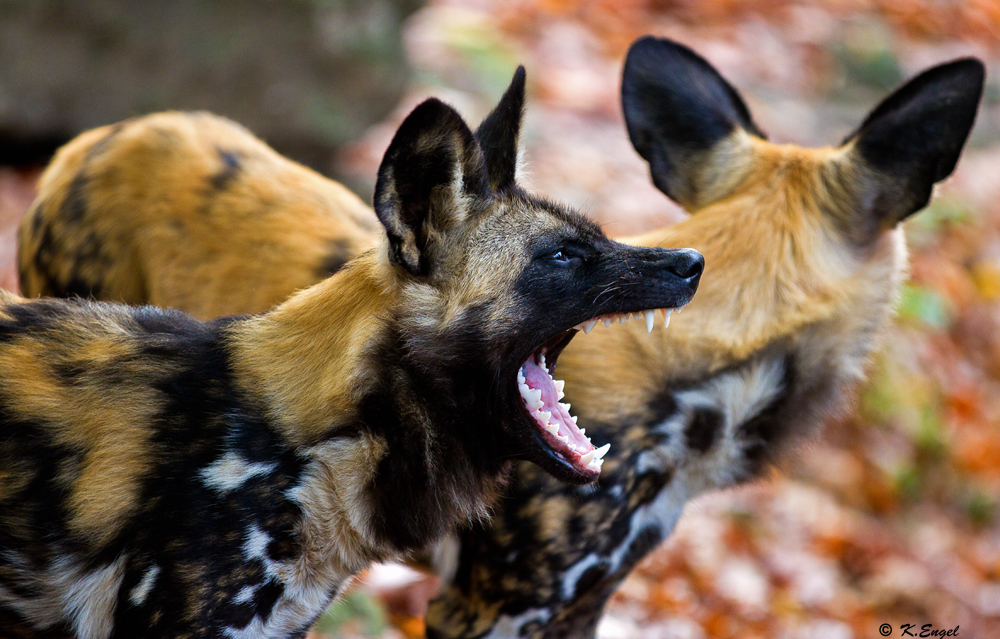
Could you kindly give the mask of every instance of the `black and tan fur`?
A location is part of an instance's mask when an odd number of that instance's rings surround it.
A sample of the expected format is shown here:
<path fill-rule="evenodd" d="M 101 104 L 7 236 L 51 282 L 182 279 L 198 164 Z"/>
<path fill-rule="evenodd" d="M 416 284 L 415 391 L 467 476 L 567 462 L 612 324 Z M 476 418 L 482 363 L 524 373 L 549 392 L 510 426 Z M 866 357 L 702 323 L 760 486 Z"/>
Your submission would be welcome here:
<path fill-rule="evenodd" d="M 482 518 L 516 459 L 532 459 L 565 480 L 582 483 L 596 476 L 566 460 L 541 436 L 516 387 L 517 371 L 555 338 L 563 346 L 574 325 L 595 315 L 685 304 L 696 287 L 702 259 L 695 252 L 626 247 L 609 240 L 581 216 L 523 192 L 514 181 L 514 168 L 483 149 L 457 113 L 439 101 L 429 100 L 415 109 L 399 128 L 379 171 L 374 208 L 387 233 L 380 246 L 265 314 L 201 322 L 181 312 L 83 300 L 21 299 L 5 292 L 0 297 L 0 634 L 48 638 L 300 637 L 351 576 L 371 562 L 422 548 L 458 523 Z M 524 82 L 523 69 L 481 129 L 516 149 Z"/>
<path fill-rule="evenodd" d="M 710 271 L 696 299 L 663 335 L 649 336 L 636 326 L 597 327 L 587 338 L 573 341 L 560 359 L 559 371 L 567 380 L 567 397 L 592 436 L 614 442 L 596 491 L 559 485 L 528 464 L 519 464 L 510 489 L 490 523 L 460 535 L 450 560 L 438 566 L 450 584 L 428 611 L 428 630 L 431 637 L 590 637 L 608 597 L 640 559 L 669 533 L 687 501 L 700 492 L 752 479 L 792 436 L 814 431 L 827 415 L 845 407 L 846 391 L 862 378 L 866 363 L 888 321 L 905 270 L 906 254 L 900 221 L 927 204 L 933 184 L 951 174 L 972 124 L 982 86 L 983 68 L 976 60 L 961 60 L 926 71 L 885 100 L 841 146 L 818 149 L 768 143 L 736 91 L 703 59 L 677 43 L 647 37 L 634 45 L 626 64 L 622 99 L 632 142 L 650 165 L 654 183 L 693 214 L 686 222 L 629 240 L 644 245 L 693 246 L 704 253 Z"/>
<path fill-rule="evenodd" d="M 263 311 L 286 299 L 290 292 L 310 285 L 338 271 L 348 260 L 375 245 L 381 230 L 373 211 L 345 187 L 281 156 L 236 123 L 210 113 L 159 113 L 88 131 L 60 149 L 39 182 L 40 196 L 19 229 L 20 285 L 25 296 L 76 296 L 181 309 L 200 319 Z"/>
<path fill-rule="evenodd" d="M 632 330 L 600 330 L 569 347 L 559 361 L 569 399 L 592 433 L 614 443 L 596 492 L 558 485 L 527 465 L 519 465 L 510 491 L 490 523 L 461 534 L 450 585 L 427 614 L 428 637 L 592 637 L 607 599 L 635 565 L 669 534 L 688 500 L 700 493 L 752 479 L 791 440 L 815 431 L 828 415 L 846 408 L 847 391 L 858 381 L 889 320 L 905 271 L 906 253 L 901 221 L 927 204 L 933 184 L 951 174 L 973 122 L 983 85 L 983 64 L 969 58 L 929 69 L 890 96 L 838 147 L 814 149 L 768 143 L 736 91 L 702 57 L 674 42 L 646 37 L 633 45 L 624 68 L 623 103 L 630 139 L 650 165 L 653 182 L 692 214 L 676 226 L 629 240 L 643 245 L 689 245 L 703 252 L 709 272 L 694 302 L 652 341 Z"/>

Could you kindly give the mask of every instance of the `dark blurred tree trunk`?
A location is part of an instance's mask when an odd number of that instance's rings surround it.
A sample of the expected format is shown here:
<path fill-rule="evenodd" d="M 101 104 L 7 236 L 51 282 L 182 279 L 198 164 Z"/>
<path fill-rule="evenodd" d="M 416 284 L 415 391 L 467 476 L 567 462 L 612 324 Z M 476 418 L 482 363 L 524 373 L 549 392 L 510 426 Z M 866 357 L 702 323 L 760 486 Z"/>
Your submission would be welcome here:
<path fill-rule="evenodd" d="M 399 100 L 409 75 L 400 40 L 401 23 L 417 6 L 420 0 L 0 0 L 0 164 L 21 164 L 41 160 L 59 144 L 86 129 L 133 116 L 166 109 L 207 109 L 242 123 L 284 153 L 327 173 L 334 148 L 385 116 Z"/>

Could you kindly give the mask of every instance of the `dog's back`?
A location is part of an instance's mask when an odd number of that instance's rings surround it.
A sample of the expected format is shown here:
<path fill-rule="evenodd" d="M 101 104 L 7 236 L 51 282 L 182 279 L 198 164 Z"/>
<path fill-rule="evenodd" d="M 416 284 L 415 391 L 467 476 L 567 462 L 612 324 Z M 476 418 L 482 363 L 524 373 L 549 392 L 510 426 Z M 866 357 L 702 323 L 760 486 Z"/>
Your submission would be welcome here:
<path fill-rule="evenodd" d="M 374 245 L 379 226 L 370 208 L 343 186 L 281 156 L 236 123 L 211 114 L 170 112 L 152 115 L 89 131 L 62 148 L 39 181 L 39 194 L 19 231 L 19 266 L 21 290 L 28 297 L 77 295 L 104 300 L 178 308 L 204 319 L 227 314 L 260 312 L 285 299 L 290 292 L 310 285 L 338 270 L 347 260 Z"/>

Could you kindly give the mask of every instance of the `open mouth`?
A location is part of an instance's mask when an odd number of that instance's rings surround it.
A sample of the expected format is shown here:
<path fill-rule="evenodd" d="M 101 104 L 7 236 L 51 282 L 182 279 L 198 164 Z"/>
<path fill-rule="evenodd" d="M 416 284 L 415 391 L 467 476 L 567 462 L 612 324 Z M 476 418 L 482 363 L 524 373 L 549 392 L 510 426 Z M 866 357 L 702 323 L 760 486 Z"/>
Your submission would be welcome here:
<path fill-rule="evenodd" d="M 664 319 L 664 327 L 669 326 L 670 314 L 681 309 L 673 308 L 603 315 L 590 319 L 556 336 L 535 350 L 517 373 L 518 390 L 527 411 L 538 427 L 542 438 L 554 453 L 575 469 L 579 474 L 594 479 L 599 475 L 606 455 L 610 448 L 608 443 L 595 447 L 583 428 L 578 427 L 577 418 L 570 413 L 571 405 L 561 401 L 564 397 L 564 382 L 554 377 L 556 363 L 559 355 L 580 329 L 587 334 L 601 321 L 608 327 L 615 321 L 623 324 L 631 318 L 644 322 L 648 332 L 652 332 L 657 311 Z"/>

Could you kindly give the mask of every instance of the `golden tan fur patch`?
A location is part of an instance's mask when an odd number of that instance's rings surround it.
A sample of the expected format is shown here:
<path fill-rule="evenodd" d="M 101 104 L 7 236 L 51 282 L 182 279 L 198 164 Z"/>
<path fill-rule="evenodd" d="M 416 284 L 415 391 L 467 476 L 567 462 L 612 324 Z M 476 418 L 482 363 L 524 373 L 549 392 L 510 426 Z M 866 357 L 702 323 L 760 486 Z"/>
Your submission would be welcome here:
<path fill-rule="evenodd" d="M 37 339 L 26 335 L 0 347 L 0 376 L 5 380 L 4 389 L 11 416 L 30 422 L 45 423 L 54 442 L 79 453 L 79 462 L 67 468 L 63 478 L 70 492 L 67 506 L 72 515 L 69 523 L 73 531 L 95 543 L 102 543 L 113 537 L 128 520 L 127 515 L 135 510 L 141 477 L 150 458 L 146 425 L 157 407 L 158 395 L 153 389 L 139 386 L 122 387 L 106 383 L 109 377 L 124 375 L 153 377 L 161 367 L 151 363 L 145 367 L 134 364 L 134 349 L 120 338 L 119 329 L 110 321 L 96 327 L 80 321 L 77 327 L 85 330 L 64 333 L 55 348 L 39 349 Z M 83 370 L 70 385 L 58 377 L 60 370 Z"/>
<path fill-rule="evenodd" d="M 291 291 L 311 285 L 354 255 L 373 246 L 379 225 L 370 209 L 345 187 L 281 156 L 237 124 L 206 113 L 162 113 L 87 132 L 61 149 L 41 178 L 38 197 L 20 229 L 22 288 L 28 297 L 52 293 L 50 281 L 84 283 L 100 298 L 183 309 L 202 319 L 223 315 L 260 312 L 285 299 Z M 50 264 L 38 265 L 36 257 L 47 249 L 55 255 Z M 233 281 L 249 282 L 247 290 L 235 290 Z"/>
<path fill-rule="evenodd" d="M 573 340 L 560 359 L 559 372 L 574 393 L 574 405 L 593 418 L 613 418 L 632 406 L 641 405 L 666 379 L 711 373 L 740 360 L 779 338 L 795 338 L 808 326 L 825 324 L 830 339 L 855 333 L 840 325 L 889 315 L 876 310 L 891 308 L 895 291 L 904 276 L 905 250 L 897 240 L 881 242 L 863 256 L 856 251 L 825 213 L 846 214 L 843 194 L 830 191 L 853 161 L 848 149 L 808 149 L 791 145 L 776 145 L 738 131 L 734 135 L 748 141 L 746 152 L 754 161 L 739 183 L 719 190 L 722 198 L 692 212 L 690 218 L 674 226 L 623 240 L 628 243 L 663 247 L 687 246 L 704 254 L 707 272 L 693 301 L 672 319 L 668 330 L 647 335 L 644 328 L 632 323 L 607 330 L 597 329 L 585 338 Z M 604 389 L 614 387 L 617 397 L 609 398 Z M 870 311 L 855 317 L 858 307 Z"/>

